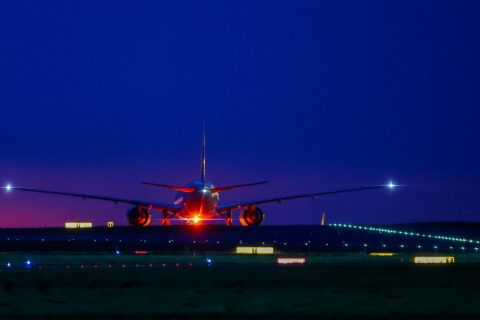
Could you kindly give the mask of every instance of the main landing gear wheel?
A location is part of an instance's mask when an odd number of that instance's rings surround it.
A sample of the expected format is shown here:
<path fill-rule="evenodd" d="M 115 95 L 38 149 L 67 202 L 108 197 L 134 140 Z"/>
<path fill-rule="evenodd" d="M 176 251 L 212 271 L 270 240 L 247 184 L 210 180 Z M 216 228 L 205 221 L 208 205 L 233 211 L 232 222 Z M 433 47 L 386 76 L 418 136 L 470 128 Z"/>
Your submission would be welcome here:
<path fill-rule="evenodd" d="M 165 212 L 164 210 L 162 217 L 162 225 L 165 226 L 169 225 L 169 221 L 168 212 Z"/>
<path fill-rule="evenodd" d="M 226 221 L 228 227 L 229 227 L 233 224 L 232 213 L 230 209 L 228 212 L 227 210 L 227 214 Z"/>

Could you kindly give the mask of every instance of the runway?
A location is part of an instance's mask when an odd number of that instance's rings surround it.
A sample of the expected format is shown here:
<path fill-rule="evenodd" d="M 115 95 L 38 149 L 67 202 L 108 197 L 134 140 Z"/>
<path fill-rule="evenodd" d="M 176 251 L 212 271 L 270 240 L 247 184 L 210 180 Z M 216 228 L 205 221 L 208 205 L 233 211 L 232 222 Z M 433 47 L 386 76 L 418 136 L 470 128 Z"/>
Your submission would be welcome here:
<path fill-rule="evenodd" d="M 120 251 L 124 252 L 145 251 L 159 253 L 211 252 L 230 253 L 239 245 L 262 245 L 271 246 L 282 252 L 323 252 L 340 251 L 345 252 L 389 250 L 399 252 L 444 252 L 477 253 L 480 246 L 480 228 L 475 224 L 444 224 L 440 223 L 397 225 L 381 225 L 371 226 L 334 223 L 326 226 L 280 226 L 230 227 L 219 225 L 156 226 L 144 228 L 126 227 L 116 227 L 112 228 L 100 227 L 89 229 L 42 228 L 28 229 L 0 229 L 0 252 L 84 252 L 99 253 Z"/>
<path fill-rule="evenodd" d="M 230 319 L 353 318 L 374 318 L 405 319 L 421 314 L 423 318 L 459 318 L 458 310 L 463 310 L 465 319 L 480 314 L 478 298 L 480 254 L 475 253 L 477 228 L 471 225 L 462 226 L 440 225 L 358 226 L 339 224 L 328 226 L 264 226 L 256 228 L 213 226 L 183 226 L 139 228 L 122 227 L 79 230 L 51 229 L 0 229 L 0 317 L 16 319 L 117 319 L 125 316 L 131 319 L 154 319 L 159 317 L 181 319 Z M 429 257 L 445 254 L 455 258 L 454 262 L 435 266 L 414 264 L 414 257 L 421 255 Z M 273 247 L 271 254 L 236 254 L 235 248 L 248 246 Z M 303 263 L 288 265 L 278 264 L 279 258 L 302 258 Z M 393 255 L 372 255 L 376 253 L 389 253 Z"/>

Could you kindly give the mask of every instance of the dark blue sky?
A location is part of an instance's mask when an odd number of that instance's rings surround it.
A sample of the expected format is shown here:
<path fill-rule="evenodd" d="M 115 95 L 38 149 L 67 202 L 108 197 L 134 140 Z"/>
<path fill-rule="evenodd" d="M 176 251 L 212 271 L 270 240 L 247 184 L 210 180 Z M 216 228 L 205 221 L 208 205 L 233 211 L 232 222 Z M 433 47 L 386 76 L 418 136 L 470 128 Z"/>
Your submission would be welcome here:
<path fill-rule="evenodd" d="M 271 184 L 222 194 L 221 200 L 229 201 L 386 183 L 391 180 L 408 186 L 391 192 L 377 191 L 294 201 L 263 206 L 268 224 L 319 224 L 322 211 L 327 213 L 327 222 L 378 223 L 442 220 L 480 221 L 479 93 L 480 75 L 479 6 L 477 1 L 277 1 L 266 2 L 132 1 L 0 1 L 0 182 L 22 186 L 171 202 L 174 193 L 138 184 L 143 180 L 182 185 L 200 176 L 200 121 L 207 120 L 207 178 L 219 186 L 265 180 Z M 59 226 L 66 220 L 84 220 L 103 225 L 108 219 L 124 225 L 127 206 L 33 194 L 12 193 L 0 197 L 1 226 Z"/>

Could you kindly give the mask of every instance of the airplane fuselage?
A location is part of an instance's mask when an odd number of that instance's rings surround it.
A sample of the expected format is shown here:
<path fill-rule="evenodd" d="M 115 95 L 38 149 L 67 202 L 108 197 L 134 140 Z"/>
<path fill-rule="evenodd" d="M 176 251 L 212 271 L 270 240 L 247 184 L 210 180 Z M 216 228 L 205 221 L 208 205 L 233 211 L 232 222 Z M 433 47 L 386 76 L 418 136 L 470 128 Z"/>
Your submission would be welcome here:
<path fill-rule="evenodd" d="M 175 199 L 175 204 L 180 206 L 179 216 L 186 219 L 205 219 L 212 218 L 216 213 L 216 208 L 218 203 L 219 197 L 218 193 L 210 191 L 214 187 L 210 182 L 198 180 L 194 180 L 186 186 L 196 190 L 192 192 L 179 192 Z"/>

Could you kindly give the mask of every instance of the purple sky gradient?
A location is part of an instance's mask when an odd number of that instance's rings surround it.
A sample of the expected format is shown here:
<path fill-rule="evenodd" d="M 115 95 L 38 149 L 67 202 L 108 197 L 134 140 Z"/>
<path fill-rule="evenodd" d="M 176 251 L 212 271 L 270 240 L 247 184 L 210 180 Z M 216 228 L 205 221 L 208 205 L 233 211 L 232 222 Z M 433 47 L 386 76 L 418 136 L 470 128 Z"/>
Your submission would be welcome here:
<path fill-rule="evenodd" d="M 34 1 L 0 1 L 0 172 L 0 184 L 121 197 L 143 200 L 172 201 L 175 192 L 139 185 L 140 180 L 181 186 L 200 176 L 200 122 L 207 120 L 207 178 L 218 186 L 269 180 L 269 184 L 221 194 L 221 202 L 385 184 L 391 181 L 406 185 L 391 192 L 384 190 L 299 200 L 263 206 L 267 224 L 320 224 L 322 211 L 327 213 L 327 222 L 378 223 L 455 220 L 480 222 L 480 154 L 478 143 L 480 53 L 478 7 L 477 1 L 409 1 L 387 2 L 367 1 L 241 2 L 206 2 L 54 1 L 47 4 Z M 12 192 L 0 195 L 1 227 L 60 226 L 67 220 L 91 221 L 100 226 L 109 220 L 125 225 L 128 206 L 29 193 Z"/>

